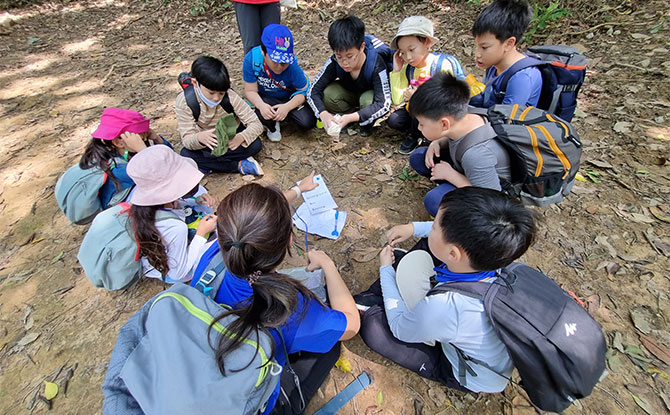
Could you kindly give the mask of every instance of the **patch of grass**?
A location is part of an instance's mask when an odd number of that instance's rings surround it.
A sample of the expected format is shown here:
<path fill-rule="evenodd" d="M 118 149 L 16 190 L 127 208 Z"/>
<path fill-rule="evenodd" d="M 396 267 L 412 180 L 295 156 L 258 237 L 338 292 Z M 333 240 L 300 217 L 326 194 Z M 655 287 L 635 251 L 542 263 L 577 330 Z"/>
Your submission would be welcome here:
<path fill-rule="evenodd" d="M 192 0 L 190 3 L 189 10 L 192 15 L 196 16 L 201 15 L 206 13 L 213 14 L 217 14 L 223 11 L 230 10 L 233 6 L 232 2 L 228 1 L 223 2 L 215 0 Z M 168 0 L 164 0 L 165 2 L 170 1 Z"/>
<path fill-rule="evenodd" d="M 530 43 L 537 32 L 544 31 L 547 27 L 568 15 L 572 14 L 572 11 L 568 9 L 560 7 L 560 0 L 553 0 L 546 6 L 542 6 L 535 2 L 532 4 L 534 9 L 534 16 L 525 35 L 520 43 L 527 42 L 525 43 Z"/>

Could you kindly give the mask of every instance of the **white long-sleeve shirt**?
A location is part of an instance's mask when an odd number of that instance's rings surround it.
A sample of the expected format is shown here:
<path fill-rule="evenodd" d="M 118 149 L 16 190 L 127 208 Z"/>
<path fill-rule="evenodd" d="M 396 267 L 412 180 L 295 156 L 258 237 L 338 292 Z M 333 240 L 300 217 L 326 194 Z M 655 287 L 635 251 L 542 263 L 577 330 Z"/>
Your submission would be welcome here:
<path fill-rule="evenodd" d="M 432 341 L 439 341 L 443 351 L 453 368 L 454 376 L 458 379 L 459 361 L 455 346 L 469 356 L 485 362 L 490 366 L 507 377 L 511 376 L 513 365 L 504 345 L 495 332 L 484 310 L 483 303 L 479 300 L 456 293 L 450 292 L 425 297 L 414 309 L 409 310 L 401 298 L 395 279 L 395 272 L 392 266 L 383 266 L 379 269 L 387 319 L 393 335 L 400 340 L 409 343 L 418 343 Z M 480 365 L 469 362 L 470 367 L 477 373 L 476 377 L 466 373 L 467 388 L 475 392 L 501 392 L 507 386 L 507 379 Z M 433 222 L 414 222 L 414 237 L 427 237 Z"/>

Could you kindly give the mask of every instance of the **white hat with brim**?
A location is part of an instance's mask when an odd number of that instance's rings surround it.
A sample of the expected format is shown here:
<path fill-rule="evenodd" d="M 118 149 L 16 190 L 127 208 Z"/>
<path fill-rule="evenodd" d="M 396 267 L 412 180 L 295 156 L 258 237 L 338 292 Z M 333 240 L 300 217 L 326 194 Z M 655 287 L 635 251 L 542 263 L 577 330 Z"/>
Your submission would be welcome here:
<path fill-rule="evenodd" d="M 408 253 L 401 258 L 396 270 L 396 282 L 401 296 L 407 307 L 411 310 L 420 302 L 424 299 L 426 295 L 431 288 L 431 278 L 436 274 L 432 257 L 428 252 L 421 250 L 417 250 Z"/>
<path fill-rule="evenodd" d="M 129 162 L 126 169 L 127 174 L 135 183 L 135 189 L 129 202 L 138 206 L 152 206 L 161 205 L 172 202 L 181 198 L 198 185 L 204 174 L 198 170 L 197 165 L 192 159 L 181 156 L 165 145 L 154 145 L 137 153 Z"/>
<path fill-rule="evenodd" d="M 398 49 L 398 41 L 401 37 L 408 36 L 421 36 L 431 40 L 434 45 L 440 40 L 434 36 L 434 31 L 432 22 L 427 18 L 423 16 L 411 16 L 404 19 L 399 26 L 396 34 L 391 43 L 391 48 Z"/>

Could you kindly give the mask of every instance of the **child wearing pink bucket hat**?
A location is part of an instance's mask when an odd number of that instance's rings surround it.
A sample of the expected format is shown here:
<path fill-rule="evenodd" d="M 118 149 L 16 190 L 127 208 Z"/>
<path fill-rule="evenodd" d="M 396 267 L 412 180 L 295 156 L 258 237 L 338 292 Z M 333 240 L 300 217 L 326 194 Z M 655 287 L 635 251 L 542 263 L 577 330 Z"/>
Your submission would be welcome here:
<path fill-rule="evenodd" d="M 216 216 L 212 214 L 204 215 L 197 226 L 196 234 L 189 244 L 188 237 L 188 227 L 184 220 L 187 216 L 184 199 L 192 198 L 211 207 L 217 202 L 198 184 L 205 174 L 198 170 L 196 163 L 192 160 L 179 155 L 166 146 L 153 146 L 141 152 L 131 159 L 127 167 L 127 174 L 136 184 L 129 201 L 131 205 L 130 211 L 140 252 L 144 276 L 161 279 L 171 283 L 190 280 L 191 270 L 200 249 L 206 242 L 206 236 L 216 228 Z M 163 211 L 168 214 L 161 214 L 161 220 L 157 216 L 157 211 Z"/>
<path fill-rule="evenodd" d="M 106 108 L 100 118 L 100 123 L 94 132 L 80 160 L 79 165 L 82 170 L 97 168 L 106 173 L 108 178 L 100 189 L 99 194 L 100 203 L 103 210 L 123 201 L 127 196 L 134 183 L 126 173 L 126 165 L 129 159 L 142 150 L 153 144 L 163 144 L 173 148 L 168 141 L 154 132 L 150 127 L 150 121 L 137 111 L 117 108 Z"/>

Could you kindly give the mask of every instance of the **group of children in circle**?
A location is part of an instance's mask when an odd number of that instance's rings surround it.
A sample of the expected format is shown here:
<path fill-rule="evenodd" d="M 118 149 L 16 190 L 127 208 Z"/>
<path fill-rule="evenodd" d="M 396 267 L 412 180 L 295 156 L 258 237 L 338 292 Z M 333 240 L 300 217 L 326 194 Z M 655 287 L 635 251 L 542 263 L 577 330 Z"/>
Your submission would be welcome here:
<path fill-rule="evenodd" d="M 274 23 L 264 28 L 260 44 L 245 53 L 243 72 L 245 100 L 230 88 L 230 76 L 223 61 L 203 55 L 192 62 L 189 85 L 177 96 L 175 108 L 183 148 L 179 156 L 168 142 L 149 127 L 150 120 L 133 110 L 106 108 L 80 162 L 81 169 L 98 168 L 110 177 L 98 193 L 103 209 L 127 198 L 144 275 L 172 283 L 185 282 L 195 287 L 216 258 L 224 260 L 225 277 L 213 300 L 234 308 L 243 321 L 232 330 L 237 335 L 268 329 L 277 347 L 274 351 L 279 364 L 284 366 L 280 343 L 290 358 L 318 361 L 305 367 L 299 378 L 309 378 L 313 386 L 298 391 L 307 403 L 339 356 L 339 343 L 359 333 L 372 349 L 419 374 L 463 391 L 501 392 L 514 366 L 483 312 L 481 301 L 452 293 L 430 297 L 409 308 L 399 286 L 394 266 L 404 254 L 393 246 L 412 237 L 423 237 L 418 248 L 430 252 L 429 267 L 438 266 L 437 282 L 457 280 L 462 276 L 480 281 L 495 281 L 495 271 L 520 257 L 530 246 L 535 230 L 533 213 L 501 193 L 499 178 L 509 174 L 509 156 L 494 140 L 466 151 L 460 160 L 447 160 L 445 147 L 454 155 L 458 140 L 487 123 L 481 116 L 468 113 L 468 105 L 490 106 L 497 103 L 537 104 L 542 81 L 537 68 L 528 68 L 512 76 L 502 102 L 493 94 L 494 84 L 507 68 L 524 56 L 516 47 L 533 14 L 526 1 L 496 0 L 483 11 L 473 26 L 476 64 L 488 70 L 481 93 L 473 95 L 472 88 L 483 86 L 467 80 L 456 57 L 430 51 L 438 41 L 429 18 L 414 15 L 402 21 L 389 49 L 378 39 L 365 33 L 365 24 L 354 15 L 338 19 L 329 27 L 328 40 L 333 53 L 312 81 L 300 67 L 293 52 L 293 37 L 288 27 Z M 374 122 L 385 115 L 395 106 L 386 123 L 407 135 L 398 152 L 410 155 L 410 163 L 416 171 L 440 183 L 424 200 L 435 221 L 396 226 L 387 232 L 389 245 L 380 253 L 380 279 L 368 290 L 353 298 L 329 255 L 313 248 L 306 252 L 309 270 L 322 269 L 327 289 L 327 307 L 300 283 L 276 271 L 291 248 L 293 235 L 290 203 L 315 187 L 313 172 L 286 192 L 272 186 L 250 183 L 228 194 L 220 203 L 199 184 L 205 173 L 222 172 L 263 175 L 261 165 L 253 158 L 262 148 L 260 137 L 264 127 L 269 141 L 281 141 L 281 123 L 290 120 L 301 129 L 313 128 L 319 120 L 327 130 L 334 125 L 343 130 L 358 124 L 363 137 L 371 134 Z M 219 143 L 216 126 L 220 118 L 232 112 L 238 127 L 221 156 L 211 152 Z M 496 370 L 475 364 L 464 385 L 458 377 L 456 346 Z M 185 205 L 202 205 L 204 213 L 190 236 L 185 220 Z M 222 375 L 225 358 L 238 346 L 224 341 L 213 345 Z M 280 396 L 278 384 L 264 409 L 264 414 L 286 405 Z M 108 388 L 103 390 L 107 399 L 117 392 Z M 432 143 L 415 149 L 425 139 Z"/>

